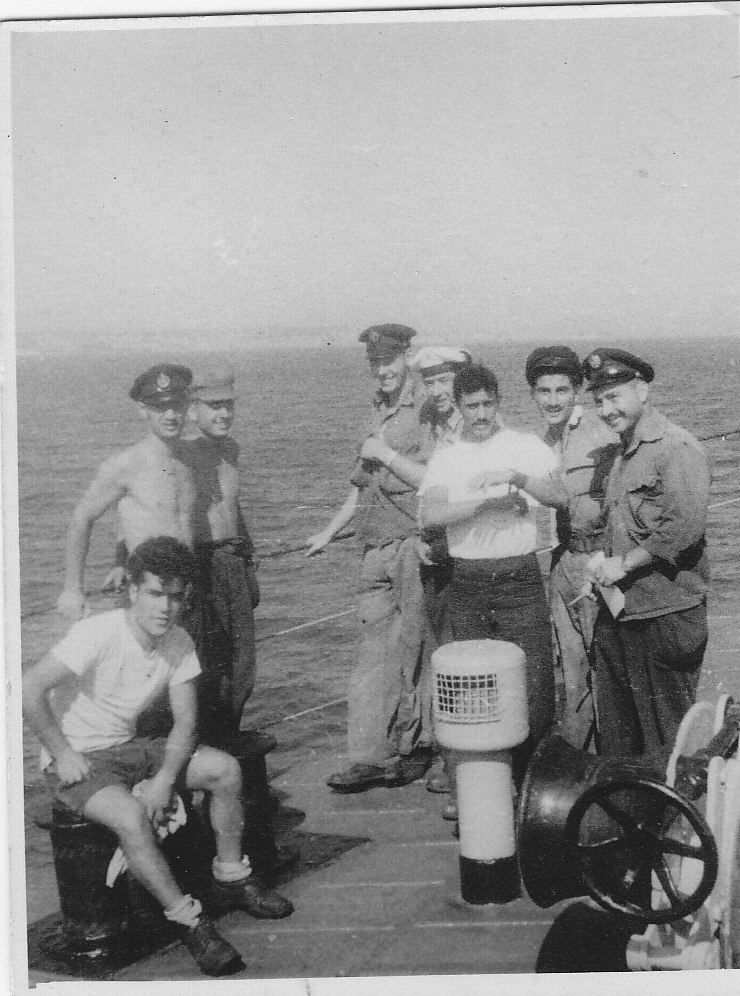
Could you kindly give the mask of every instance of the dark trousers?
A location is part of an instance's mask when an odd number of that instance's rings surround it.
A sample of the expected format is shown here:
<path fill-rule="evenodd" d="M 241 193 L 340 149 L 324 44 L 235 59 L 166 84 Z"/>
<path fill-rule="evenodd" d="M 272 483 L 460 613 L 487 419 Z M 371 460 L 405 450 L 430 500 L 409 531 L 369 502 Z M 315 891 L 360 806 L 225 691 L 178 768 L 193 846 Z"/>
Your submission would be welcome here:
<path fill-rule="evenodd" d="M 508 641 L 521 647 L 526 657 L 526 675 L 530 736 L 523 746 L 513 752 L 515 782 L 520 783 L 531 751 L 552 726 L 555 712 L 555 688 L 550 623 L 544 584 L 535 554 L 495 560 L 454 560 L 451 580 L 444 593 L 449 631 L 452 640 L 490 639 Z"/>
<path fill-rule="evenodd" d="M 254 687 L 256 666 L 254 608 L 255 597 L 253 565 L 238 539 L 199 545 L 196 550 L 200 575 L 198 595 L 188 628 L 194 640 L 203 672 L 200 686 L 199 707 L 202 736 L 210 742 L 216 742 L 238 731 L 244 706 Z"/>
<path fill-rule="evenodd" d="M 700 605 L 693 608 L 644 620 L 616 622 L 605 607 L 601 608 L 595 625 L 593 646 L 601 745 L 600 753 L 605 756 L 636 756 L 672 748 L 682 718 L 695 701 L 696 691 L 708 636 L 706 606 Z"/>

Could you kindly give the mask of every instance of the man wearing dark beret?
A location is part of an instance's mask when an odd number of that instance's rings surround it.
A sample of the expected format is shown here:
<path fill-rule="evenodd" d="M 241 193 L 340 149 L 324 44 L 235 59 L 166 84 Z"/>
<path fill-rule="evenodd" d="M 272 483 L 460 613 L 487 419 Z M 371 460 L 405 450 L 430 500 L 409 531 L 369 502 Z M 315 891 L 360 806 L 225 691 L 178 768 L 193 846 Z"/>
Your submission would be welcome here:
<path fill-rule="evenodd" d="M 607 526 L 603 553 L 592 558 L 591 576 L 602 597 L 593 637 L 602 755 L 613 756 L 666 754 L 672 749 L 680 722 L 694 701 L 707 640 L 706 596 L 709 573 L 705 531 L 711 471 L 705 449 L 690 433 L 671 422 L 649 402 L 649 386 L 655 374 L 650 364 L 625 350 L 600 348 L 591 352 L 584 361 L 584 372 L 595 400 L 597 414 L 620 439 L 620 452 L 610 474 L 607 489 Z"/>
<path fill-rule="evenodd" d="M 600 421 L 592 410 L 587 410 L 578 403 L 578 394 L 583 382 L 582 362 L 573 350 L 563 344 L 536 348 L 526 360 L 525 374 L 534 401 L 546 425 L 544 440 L 557 454 L 560 461 L 559 476 L 563 491 L 556 512 L 557 546 L 552 555 L 549 604 L 556 641 L 556 651 L 563 673 L 564 693 L 560 734 L 576 748 L 595 747 L 596 722 L 589 671 L 589 663 L 597 606 L 593 600 L 579 597 L 585 583 L 587 565 L 594 552 L 602 547 L 606 519 L 605 484 L 617 451 L 617 437 Z"/>
<path fill-rule="evenodd" d="M 377 389 L 352 476 L 350 494 L 327 526 L 307 540 L 307 557 L 317 554 L 353 519 L 362 554 L 358 611 L 361 629 L 359 653 L 348 690 L 348 768 L 329 777 L 328 784 L 336 792 L 358 792 L 379 785 L 403 785 L 422 776 L 431 763 L 432 732 L 423 721 L 420 682 L 427 627 L 417 551 L 416 490 L 421 481 L 431 445 L 429 432 L 420 424 L 418 403 L 408 365 L 408 349 L 416 331 L 404 325 L 388 324 L 369 327 L 360 335 Z"/>
<path fill-rule="evenodd" d="M 188 391 L 193 375 L 187 367 L 175 364 L 157 364 L 138 376 L 129 392 L 147 429 L 144 439 L 103 461 L 92 483 L 78 503 L 73 513 L 67 536 L 64 586 L 57 603 L 58 612 L 75 621 L 85 614 L 84 573 L 93 524 L 113 505 L 118 504 L 122 536 L 129 552 L 152 536 L 171 536 L 192 547 L 192 515 L 195 499 L 195 488 L 192 470 L 183 455 L 181 437 L 189 398 Z"/>

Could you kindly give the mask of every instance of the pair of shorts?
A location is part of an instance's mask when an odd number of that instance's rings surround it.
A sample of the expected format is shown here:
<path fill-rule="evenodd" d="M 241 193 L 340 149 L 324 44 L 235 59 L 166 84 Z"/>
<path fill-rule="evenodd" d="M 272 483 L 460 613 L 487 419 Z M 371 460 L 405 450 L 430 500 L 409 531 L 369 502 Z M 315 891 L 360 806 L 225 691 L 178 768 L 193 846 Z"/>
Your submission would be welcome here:
<path fill-rule="evenodd" d="M 55 806 L 59 806 L 83 817 L 86 804 L 100 789 L 120 785 L 130 791 L 138 782 L 151 777 L 161 768 L 164 757 L 166 737 L 138 737 L 123 744 L 84 754 L 91 768 L 83 781 L 70 785 L 62 785 L 54 771 L 53 764 L 43 772 Z M 179 793 L 184 786 L 179 781 L 185 777 L 186 765 L 176 781 L 176 788 Z"/>

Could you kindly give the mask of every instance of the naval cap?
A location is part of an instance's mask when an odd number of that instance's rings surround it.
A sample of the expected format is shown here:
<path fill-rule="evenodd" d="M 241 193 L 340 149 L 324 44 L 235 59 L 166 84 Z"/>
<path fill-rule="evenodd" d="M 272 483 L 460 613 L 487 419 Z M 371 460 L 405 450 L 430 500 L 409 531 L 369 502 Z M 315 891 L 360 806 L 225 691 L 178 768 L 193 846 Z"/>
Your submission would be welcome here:
<path fill-rule="evenodd" d="M 214 401 L 234 400 L 236 396 L 235 385 L 235 376 L 233 370 L 225 364 L 218 364 L 214 364 L 198 366 L 195 370 L 190 394 L 193 400 Z"/>
<path fill-rule="evenodd" d="M 654 369 L 649 363 L 622 349 L 601 347 L 592 351 L 583 362 L 583 368 L 585 376 L 589 382 L 588 390 L 594 390 L 607 386 L 625 383 L 638 378 L 649 384 L 654 378 Z"/>
<path fill-rule="evenodd" d="M 147 370 L 136 378 L 128 395 L 134 400 L 149 405 L 159 405 L 174 401 L 185 402 L 188 398 L 188 389 L 192 379 L 192 373 L 190 369 L 184 366 L 176 364 L 157 364 Z"/>
<path fill-rule="evenodd" d="M 572 349 L 564 345 L 553 345 L 536 348 L 529 356 L 526 361 L 525 372 L 526 379 L 530 387 L 534 387 L 538 377 L 549 374 L 563 374 L 571 379 L 575 387 L 580 387 L 583 381 L 583 371 L 579 357 Z"/>
<path fill-rule="evenodd" d="M 423 376 L 431 377 L 442 373 L 454 371 L 473 362 L 471 356 L 467 351 L 458 348 L 442 346 L 423 347 L 414 354 L 409 364 L 411 369 L 418 372 Z"/>
<path fill-rule="evenodd" d="M 408 326 L 393 323 L 372 326 L 364 330 L 359 337 L 359 341 L 366 344 L 368 359 L 373 360 L 391 358 L 405 351 L 409 348 L 411 338 L 416 335 L 416 331 Z"/>

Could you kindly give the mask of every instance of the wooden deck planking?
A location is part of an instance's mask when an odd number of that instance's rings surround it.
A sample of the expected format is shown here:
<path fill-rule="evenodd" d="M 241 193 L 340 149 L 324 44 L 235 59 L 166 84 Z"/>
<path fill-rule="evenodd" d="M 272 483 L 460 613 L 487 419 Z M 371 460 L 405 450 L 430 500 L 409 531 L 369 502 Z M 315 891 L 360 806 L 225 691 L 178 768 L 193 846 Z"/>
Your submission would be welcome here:
<path fill-rule="evenodd" d="M 326 737 L 316 714 L 291 724 L 287 750 L 277 749 L 267 760 L 287 814 L 292 814 L 286 838 L 313 855 L 280 889 L 295 902 L 296 913 L 283 921 L 258 921 L 236 912 L 220 920 L 220 930 L 243 954 L 247 968 L 233 979 L 304 978 L 391 975 L 452 975 L 577 970 L 619 970 L 623 955 L 624 927 L 581 900 L 562 903 L 545 911 L 538 908 L 525 896 L 505 906 L 467 907 L 459 899 L 458 846 L 452 835 L 452 825 L 440 819 L 445 797 L 427 793 L 422 782 L 396 789 L 379 788 L 357 795 L 339 796 L 326 789 L 325 778 L 346 763 L 335 733 L 344 708 L 340 706 L 326 712 Z M 713 701 L 725 691 L 740 699 L 740 603 L 725 601 L 717 606 L 710 621 L 711 635 L 698 697 Z M 204 980 L 191 958 L 179 944 L 116 973 L 110 978 L 121 981 Z M 29 984 L 65 978 L 31 970 Z M 577 959 L 587 950 L 590 960 L 579 966 Z M 573 951 L 563 941 L 564 936 L 572 937 Z M 52 872 L 48 862 L 43 864 L 45 877 Z M 34 881 L 32 887 L 53 888 Z"/>

